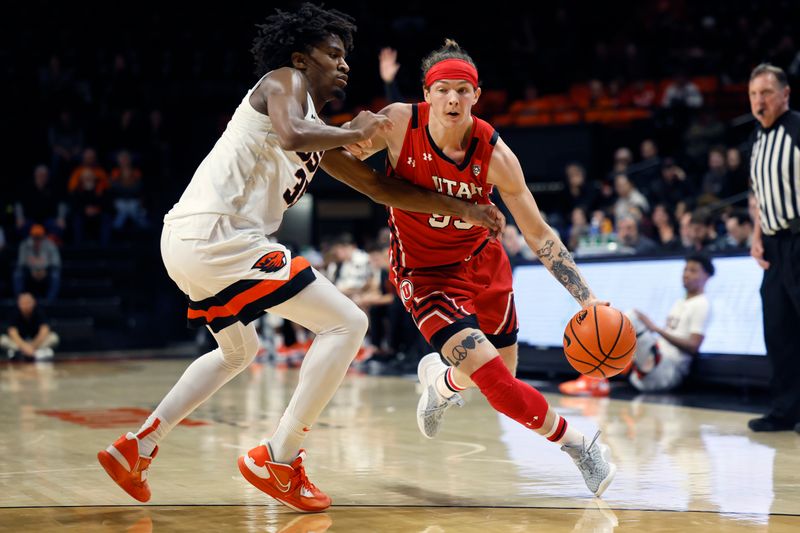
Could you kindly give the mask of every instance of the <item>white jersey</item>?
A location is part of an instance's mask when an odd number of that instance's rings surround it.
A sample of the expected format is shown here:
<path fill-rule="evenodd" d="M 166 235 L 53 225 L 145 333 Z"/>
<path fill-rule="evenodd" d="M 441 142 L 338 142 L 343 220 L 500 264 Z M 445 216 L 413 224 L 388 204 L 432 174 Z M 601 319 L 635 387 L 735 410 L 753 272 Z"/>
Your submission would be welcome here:
<path fill-rule="evenodd" d="M 705 335 L 710 312 L 710 302 L 705 294 L 700 294 L 690 298 L 684 297 L 675 302 L 669 313 L 665 330 L 669 333 L 681 338 L 688 339 L 691 334 Z M 659 339 L 658 344 L 660 352 L 664 357 L 677 359 L 682 358 L 690 359 L 691 355 L 681 350 L 664 339 Z"/>
<path fill-rule="evenodd" d="M 265 78 L 262 78 L 244 97 L 222 135 L 206 158 L 201 163 L 180 199 L 164 218 L 164 222 L 179 225 L 187 229 L 203 232 L 211 216 L 227 215 L 268 235 L 277 231 L 286 210 L 297 202 L 305 192 L 318 167 L 324 152 L 300 153 L 282 150 L 269 117 L 255 110 L 250 103 L 251 94 Z M 323 123 L 317 116 L 311 96 L 307 94 L 308 111 L 305 120 Z"/>

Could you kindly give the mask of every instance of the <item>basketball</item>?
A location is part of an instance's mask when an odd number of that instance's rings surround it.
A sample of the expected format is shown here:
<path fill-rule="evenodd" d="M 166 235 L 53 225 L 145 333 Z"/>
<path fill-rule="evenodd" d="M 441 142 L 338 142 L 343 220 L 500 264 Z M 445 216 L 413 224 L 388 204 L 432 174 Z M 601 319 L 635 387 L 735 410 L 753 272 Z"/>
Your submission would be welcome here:
<path fill-rule="evenodd" d="M 595 306 L 578 311 L 570 320 L 566 327 L 563 338 L 563 348 L 568 361 L 578 372 L 591 377 L 606 378 L 619 374 L 628 365 L 636 350 L 636 332 L 630 320 L 620 311 L 608 306 Z"/>

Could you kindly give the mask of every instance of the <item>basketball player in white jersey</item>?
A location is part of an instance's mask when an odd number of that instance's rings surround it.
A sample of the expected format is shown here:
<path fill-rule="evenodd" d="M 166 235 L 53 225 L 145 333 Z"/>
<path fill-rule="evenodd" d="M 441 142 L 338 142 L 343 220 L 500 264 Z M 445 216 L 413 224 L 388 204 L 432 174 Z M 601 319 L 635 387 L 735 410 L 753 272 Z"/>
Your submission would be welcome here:
<path fill-rule="evenodd" d="M 302 325 L 317 334 L 301 368 L 298 386 L 273 435 L 238 459 L 240 472 L 253 485 L 296 511 L 321 511 L 330 506 L 332 500 L 309 481 L 304 471 L 302 442 L 340 384 L 368 329 L 366 315 L 301 257 L 292 257 L 288 249 L 265 238 L 278 229 L 284 212 L 304 194 L 318 166 L 377 201 L 410 210 L 450 214 L 499 232 L 504 218 L 493 206 L 478 206 L 419 189 L 401 181 L 383 177 L 347 153 L 333 148 L 368 140 L 380 130 L 393 127 L 388 118 L 362 111 L 345 130 L 324 125 L 317 115 L 326 102 L 343 97 L 349 68 L 343 57 L 352 47 L 353 22 L 351 16 L 305 3 L 295 13 L 278 11 L 261 26 L 252 50 L 264 75 L 243 99 L 220 139 L 199 167 L 181 199 L 165 217 L 161 243 L 162 256 L 168 273 L 189 300 L 188 322 L 210 328 L 219 347 L 195 360 L 136 433 L 127 433 L 98 454 L 98 460 L 115 482 L 142 503 L 151 499 L 146 475 L 159 443 L 172 428 L 251 362 L 259 348 L 254 320 L 267 310 Z"/>

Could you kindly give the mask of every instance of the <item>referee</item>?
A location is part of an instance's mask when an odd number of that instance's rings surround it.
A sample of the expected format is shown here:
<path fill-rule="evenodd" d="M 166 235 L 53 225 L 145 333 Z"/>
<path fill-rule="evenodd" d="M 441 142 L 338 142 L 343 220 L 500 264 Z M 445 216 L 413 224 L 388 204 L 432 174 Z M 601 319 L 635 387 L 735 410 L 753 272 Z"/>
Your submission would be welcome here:
<path fill-rule="evenodd" d="M 751 73 L 749 87 L 751 111 L 760 125 L 754 133 L 751 157 L 751 184 L 758 206 L 758 214 L 750 253 L 765 271 L 761 287 L 765 341 L 772 372 L 771 383 L 772 407 L 766 416 L 748 421 L 751 431 L 780 431 L 793 429 L 800 432 L 800 344 L 795 340 L 800 319 L 800 113 L 789 110 L 789 88 L 786 75 L 782 69 L 769 64 L 760 64 Z"/>

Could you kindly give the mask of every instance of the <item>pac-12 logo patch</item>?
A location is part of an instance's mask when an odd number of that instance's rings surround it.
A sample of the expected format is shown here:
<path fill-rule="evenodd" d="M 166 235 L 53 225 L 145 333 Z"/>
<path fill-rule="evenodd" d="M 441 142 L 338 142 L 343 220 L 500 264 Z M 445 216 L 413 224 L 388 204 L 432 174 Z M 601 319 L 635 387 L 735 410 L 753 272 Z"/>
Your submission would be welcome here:
<path fill-rule="evenodd" d="M 477 177 L 480 175 L 481 171 L 481 166 L 478 164 L 473 164 L 472 167 L 472 171 L 474 176 Z"/>
<path fill-rule="evenodd" d="M 405 279 L 401 282 L 399 291 L 401 297 L 404 302 L 410 300 L 413 296 L 413 285 L 410 280 Z"/>
<path fill-rule="evenodd" d="M 272 251 L 264 255 L 253 265 L 252 269 L 258 269 L 266 273 L 272 273 L 281 270 L 287 263 L 287 261 L 285 253 L 281 251 Z"/>

